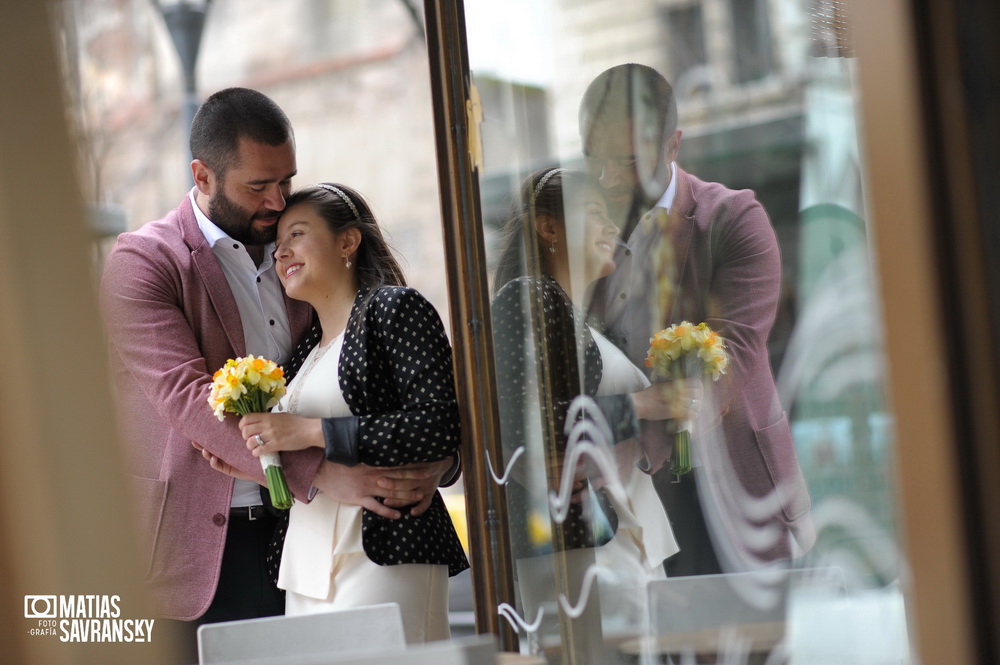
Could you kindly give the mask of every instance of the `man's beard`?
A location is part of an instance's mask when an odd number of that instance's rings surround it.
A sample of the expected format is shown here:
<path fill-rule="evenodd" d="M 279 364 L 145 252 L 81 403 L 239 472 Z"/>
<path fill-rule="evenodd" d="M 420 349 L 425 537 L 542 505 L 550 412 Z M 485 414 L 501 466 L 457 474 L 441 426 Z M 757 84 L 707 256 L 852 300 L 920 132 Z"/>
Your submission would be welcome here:
<path fill-rule="evenodd" d="M 253 229 L 253 222 L 258 219 L 267 220 L 274 219 L 280 214 L 275 211 L 271 211 L 260 213 L 252 213 L 240 207 L 225 195 L 221 189 L 209 200 L 208 207 L 209 218 L 214 224 L 234 239 L 246 245 L 265 245 L 274 241 L 277 233 L 277 225 L 273 224 L 261 230 Z"/>
<path fill-rule="evenodd" d="M 627 240 L 639 219 L 653 205 L 633 190 L 627 198 L 616 200 L 606 199 L 609 215 L 619 228 L 623 239 Z"/>
<path fill-rule="evenodd" d="M 648 187 L 640 183 L 633 187 L 621 185 L 605 191 L 607 204 L 610 218 L 618 225 L 622 236 L 625 240 L 629 238 L 639 219 L 659 202 L 669 185 L 669 177 L 663 182 L 663 173 L 657 173 L 655 180 L 647 181 Z"/>

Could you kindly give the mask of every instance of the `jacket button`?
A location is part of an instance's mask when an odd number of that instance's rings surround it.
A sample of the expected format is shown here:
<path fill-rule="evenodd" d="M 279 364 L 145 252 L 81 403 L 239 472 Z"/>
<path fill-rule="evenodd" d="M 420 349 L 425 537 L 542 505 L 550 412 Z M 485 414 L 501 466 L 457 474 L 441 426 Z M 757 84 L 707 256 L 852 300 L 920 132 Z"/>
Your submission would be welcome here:
<path fill-rule="evenodd" d="M 212 519 L 213 523 L 217 526 L 223 526 L 226 522 L 226 517 L 220 513 L 216 513 Z"/>

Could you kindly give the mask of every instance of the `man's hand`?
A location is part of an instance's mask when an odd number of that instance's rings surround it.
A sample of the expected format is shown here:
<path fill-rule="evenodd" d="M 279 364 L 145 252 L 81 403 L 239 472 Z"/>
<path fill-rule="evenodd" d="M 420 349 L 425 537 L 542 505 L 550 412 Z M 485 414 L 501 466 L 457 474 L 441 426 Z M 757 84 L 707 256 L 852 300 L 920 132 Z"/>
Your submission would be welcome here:
<path fill-rule="evenodd" d="M 391 519 L 399 519 L 402 515 L 396 508 L 413 505 L 410 512 L 415 516 L 419 516 L 429 507 L 442 476 L 451 468 L 453 460 L 449 458 L 438 462 L 413 464 L 397 467 L 375 467 L 361 464 L 351 467 L 326 461 L 322 462 L 314 482 L 315 486 L 333 499 L 352 505 L 359 505 L 381 516 Z M 384 504 L 378 501 L 377 496 L 386 500 Z"/>
<path fill-rule="evenodd" d="M 704 391 L 701 379 L 680 379 L 655 383 L 641 391 L 631 394 L 636 416 L 639 420 L 661 420 L 668 419 L 693 420 L 698 416 Z"/>
<path fill-rule="evenodd" d="M 192 442 L 192 445 L 195 449 L 200 451 L 204 459 L 207 460 L 213 469 L 221 473 L 243 480 L 248 480 L 254 482 L 259 482 L 257 479 L 243 472 L 214 455 L 202 446 L 196 442 Z"/>
<path fill-rule="evenodd" d="M 410 512 L 415 516 L 423 514 L 429 507 L 443 477 L 454 465 L 454 456 L 437 462 L 414 464 L 400 467 L 383 468 L 384 474 L 378 482 L 380 488 L 399 491 L 413 491 L 422 495 L 418 503 L 411 508 Z M 385 504 L 392 507 L 402 507 L 408 505 L 413 502 L 386 497 Z"/>

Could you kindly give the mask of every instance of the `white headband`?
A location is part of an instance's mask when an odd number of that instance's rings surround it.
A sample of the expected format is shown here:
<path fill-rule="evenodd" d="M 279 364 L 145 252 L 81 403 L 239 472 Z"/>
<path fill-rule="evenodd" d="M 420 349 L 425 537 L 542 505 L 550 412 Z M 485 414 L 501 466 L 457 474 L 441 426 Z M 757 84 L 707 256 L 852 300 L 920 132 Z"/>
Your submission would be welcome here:
<path fill-rule="evenodd" d="M 565 169 L 561 168 L 554 168 L 547 172 L 539 181 L 534 190 L 533 199 L 533 203 L 543 188 L 550 178 L 556 174 L 561 172 Z"/>
<path fill-rule="evenodd" d="M 321 183 L 316 185 L 316 186 L 327 190 L 334 193 L 346 203 L 354 215 L 357 221 L 361 222 L 359 213 L 355 205 L 347 195 L 340 189 L 334 186 L 323 183 Z"/>

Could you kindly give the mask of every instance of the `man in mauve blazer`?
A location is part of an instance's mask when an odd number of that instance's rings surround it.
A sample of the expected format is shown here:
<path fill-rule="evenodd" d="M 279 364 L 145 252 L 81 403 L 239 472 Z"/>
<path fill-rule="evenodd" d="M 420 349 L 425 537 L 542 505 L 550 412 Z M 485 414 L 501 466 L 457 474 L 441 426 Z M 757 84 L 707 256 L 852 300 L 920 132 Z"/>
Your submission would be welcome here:
<path fill-rule="evenodd" d="M 681 551 L 664 564 L 669 576 L 717 573 L 760 566 L 789 558 L 810 548 L 815 539 L 810 513 L 811 504 L 786 417 L 777 396 L 766 344 L 776 313 L 781 282 L 779 246 L 766 212 L 750 190 L 735 191 L 691 176 L 675 165 L 682 133 L 676 130 L 676 107 L 669 82 L 649 67 L 631 64 L 610 68 L 592 82 L 581 105 L 581 128 L 588 165 L 605 190 L 610 207 L 622 221 L 623 241 L 615 255 L 616 270 L 596 287 L 592 312 L 602 320 L 610 337 L 642 368 L 653 333 L 682 321 L 705 322 L 724 339 L 731 363 L 717 384 L 708 380 L 692 443 L 696 466 L 692 473 L 676 477 L 667 470 L 673 444 L 662 423 L 642 423 L 642 441 Z"/>
<path fill-rule="evenodd" d="M 130 471 L 145 541 L 146 571 L 155 589 L 165 617 L 192 621 L 205 612 L 213 598 L 220 570 L 234 480 L 212 469 L 190 443 L 194 441 L 263 482 L 260 463 L 250 455 L 237 425 L 239 418 L 231 415 L 219 422 L 206 401 L 213 373 L 229 359 L 246 355 L 243 328 L 236 302 L 220 265 L 197 224 L 190 199 L 186 196 L 175 211 L 135 232 L 122 234 L 107 260 L 104 272 L 104 300 Z M 317 448 L 304 455 L 284 455 L 283 461 L 285 476 L 295 497 L 306 497 L 324 455 Z M 300 338 L 312 319 L 309 305 L 284 297 L 292 339 Z"/>

